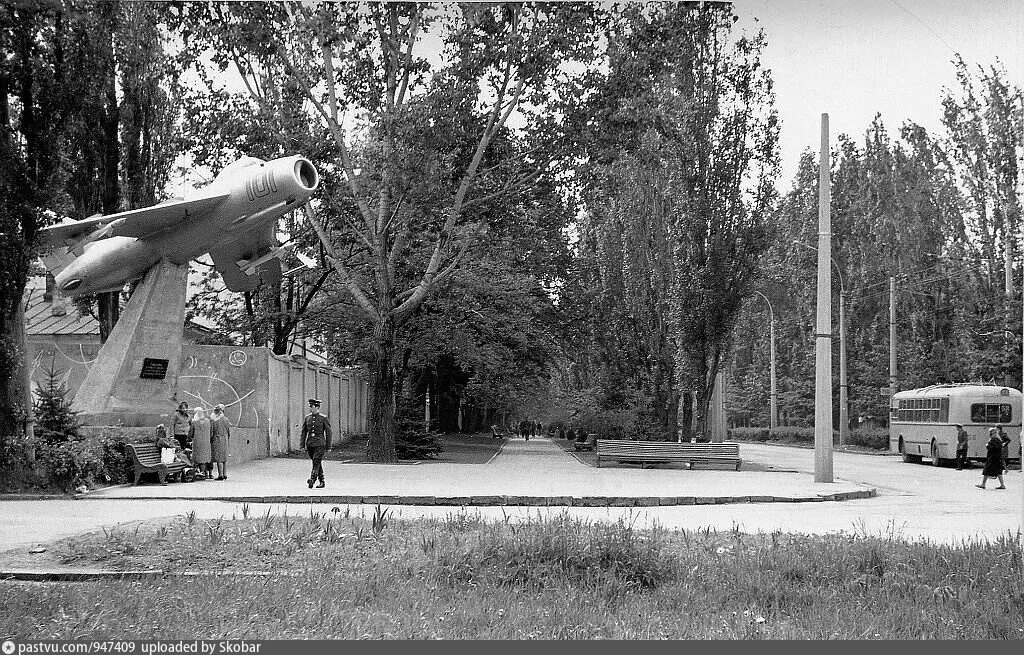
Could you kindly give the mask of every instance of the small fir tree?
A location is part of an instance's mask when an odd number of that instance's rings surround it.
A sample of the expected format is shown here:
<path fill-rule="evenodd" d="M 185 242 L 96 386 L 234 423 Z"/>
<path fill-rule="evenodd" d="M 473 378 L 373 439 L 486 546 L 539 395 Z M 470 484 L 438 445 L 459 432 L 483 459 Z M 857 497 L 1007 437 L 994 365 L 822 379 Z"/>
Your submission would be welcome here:
<path fill-rule="evenodd" d="M 69 391 L 62 378 L 63 372 L 55 366 L 54 358 L 52 358 L 47 372 L 45 384 L 37 383 L 34 411 L 36 420 L 35 433 L 38 437 L 51 444 L 76 439 L 80 436 L 79 432 L 80 424 L 77 418 L 79 412 L 72 409 L 68 396 Z"/>

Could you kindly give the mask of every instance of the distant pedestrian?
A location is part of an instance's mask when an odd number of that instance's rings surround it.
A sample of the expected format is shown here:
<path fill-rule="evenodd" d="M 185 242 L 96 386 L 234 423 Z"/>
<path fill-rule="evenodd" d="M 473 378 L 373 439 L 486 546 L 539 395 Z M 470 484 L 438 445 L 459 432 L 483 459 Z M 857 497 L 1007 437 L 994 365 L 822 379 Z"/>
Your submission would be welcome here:
<path fill-rule="evenodd" d="M 191 423 L 191 419 L 188 413 L 189 408 L 188 403 L 183 401 L 178 406 L 171 419 L 170 431 L 173 436 L 178 442 L 182 451 L 189 447 L 189 430 Z"/>
<path fill-rule="evenodd" d="M 969 445 L 968 436 L 966 431 L 961 424 L 956 424 L 957 432 L 956 463 L 956 470 L 961 470 L 968 466 L 967 458 Z"/>
<path fill-rule="evenodd" d="M 230 424 L 224 414 L 224 404 L 217 404 L 213 409 L 211 417 L 211 460 L 216 464 L 218 473 L 216 480 L 227 480 L 226 471 L 230 433 Z"/>
<path fill-rule="evenodd" d="M 331 448 L 332 434 L 330 423 L 328 418 L 320 414 L 320 401 L 315 398 L 309 398 L 310 413 L 304 418 L 300 441 L 300 448 L 306 450 L 312 462 L 311 474 L 307 482 L 309 488 L 313 488 L 314 482 L 319 481 L 317 488 L 325 488 L 325 481 L 322 463 L 325 452 Z"/>
<path fill-rule="evenodd" d="M 206 417 L 203 407 L 197 407 L 194 411 L 192 422 L 190 427 L 189 436 L 192 446 L 192 460 L 203 480 L 209 480 L 212 476 L 212 457 L 211 424 L 210 419 Z"/>
<path fill-rule="evenodd" d="M 984 489 L 988 478 L 996 478 L 999 482 L 997 489 L 1006 489 L 1003 479 L 1002 454 L 1003 446 L 997 432 L 996 428 L 989 428 L 989 440 L 986 446 L 986 462 L 983 471 L 983 475 L 982 482 L 977 487 Z"/>

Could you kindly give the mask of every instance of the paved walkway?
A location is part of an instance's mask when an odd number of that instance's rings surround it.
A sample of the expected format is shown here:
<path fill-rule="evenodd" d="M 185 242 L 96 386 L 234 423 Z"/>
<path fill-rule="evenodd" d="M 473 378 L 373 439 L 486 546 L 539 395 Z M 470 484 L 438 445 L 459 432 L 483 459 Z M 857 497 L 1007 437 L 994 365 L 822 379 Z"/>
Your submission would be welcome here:
<path fill-rule="evenodd" d="M 272 503 L 293 502 L 372 503 L 424 505 L 546 505 L 639 506 L 840 500 L 873 496 L 872 486 L 848 482 L 817 484 L 807 474 L 768 470 L 772 462 L 756 462 L 755 470 L 687 469 L 681 465 L 644 468 L 635 465 L 590 467 L 545 438 L 510 440 L 487 465 L 428 462 L 388 465 L 325 462 L 326 489 L 308 489 L 309 462 L 303 459 L 273 458 L 244 463 L 228 469 L 228 480 L 115 487 L 83 495 L 82 499 L 209 499 Z"/>

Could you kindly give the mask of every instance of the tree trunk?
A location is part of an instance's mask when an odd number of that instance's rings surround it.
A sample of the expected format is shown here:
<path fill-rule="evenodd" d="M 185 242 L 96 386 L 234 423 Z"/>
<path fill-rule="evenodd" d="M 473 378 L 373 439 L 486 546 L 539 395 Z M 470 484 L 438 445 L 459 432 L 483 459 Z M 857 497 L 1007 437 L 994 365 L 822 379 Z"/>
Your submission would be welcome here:
<path fill-rule="evenodd" d="M 100 332 L 100 339 L 101 343 L 105 343 L 108 337 L 119 318 L 119 301 L 120 291 L 97 293 L 96 295 L 98 311 L 98 320 Z"/>
<path fill-rule="evenodd" d="M 121 192 L 119 175 L 120 147 L 119 133 L 120 117 L 116 88 L 116 67 L 112 40 L 116 15 L 116 5 L 110 4 L 103 9 L 104 25 L 108 31 L 103 35 L 104 42 L 103 55 L 106 60 L 105 81 L 105 116 L 103 122 L 101 197 L 102 212 L 107 215 L 116 213 L 120 210 Z M 120 291 L 97 293 L 98 315 L 101 343 L 104 343 L 119 319 L 119 301 Z"/>
<path fill-rule="evenodd" d="M 397 327 L 391 317 L 384 313 L 375 327 L 373 353 L 370 376 L 369 424 L 369 436 L 367 448 L 368 461 L 380 463 L 392 463 L 397 461 L 395 444 L 396 386 L 396 374 L 394 364 Z"/>
<path fill-rule="evenodd" d="M 681 423 L 680 427 L 682 432 L 682 441 L 689 442 L 693 436 L 694 393 L 687 391 L 682 393 L 682 402 Z"/>
<path fill-rule="evenodd" d="M 5 329 L 4 334 L 0 334 L 0 363 L 9 374 L 0 375 L 0 445 L 14 444 L 25 434 L 23 421 L 30 416 L 31 402 L 30 385 L 28 368 L 25 364 L 26 344 L 24 305 L 20 300 L 24 290 L 24 283 L 13 285 L 12 293 L 17 292 L 19 300 L 13 316 L 9 321 L 0 322 Z"/>

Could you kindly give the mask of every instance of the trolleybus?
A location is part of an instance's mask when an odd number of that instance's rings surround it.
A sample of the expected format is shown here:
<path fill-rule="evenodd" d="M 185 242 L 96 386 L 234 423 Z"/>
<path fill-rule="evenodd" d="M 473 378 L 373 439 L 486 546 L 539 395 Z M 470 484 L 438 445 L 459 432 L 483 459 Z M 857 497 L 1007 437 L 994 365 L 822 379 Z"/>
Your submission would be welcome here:
<path fill-rule="evenodd" d="M 1009 459 L 1020 461 L 1022 393 L 1017 389 L 989 384 L 941 384 L 892 394 L 890 405 L 890 451 L 902 454 L 904 462 L 919 462 L 926 456 L 935 467 L 956 457 L 957 433 L 956 423 L 963 426 L 969 437 L 968 459 L 985 460 L 989 428 L 1000 426 L 1010 438 Z"/>

